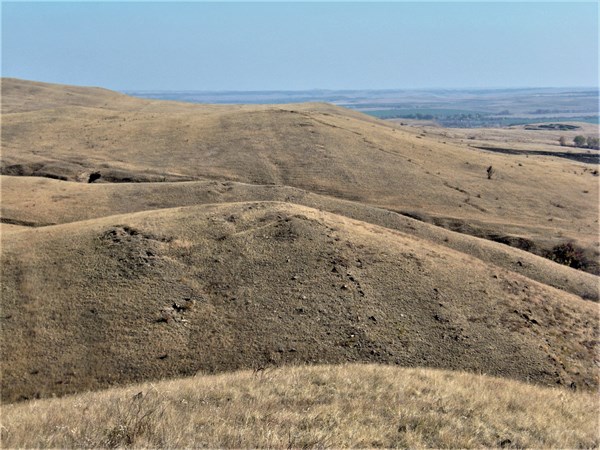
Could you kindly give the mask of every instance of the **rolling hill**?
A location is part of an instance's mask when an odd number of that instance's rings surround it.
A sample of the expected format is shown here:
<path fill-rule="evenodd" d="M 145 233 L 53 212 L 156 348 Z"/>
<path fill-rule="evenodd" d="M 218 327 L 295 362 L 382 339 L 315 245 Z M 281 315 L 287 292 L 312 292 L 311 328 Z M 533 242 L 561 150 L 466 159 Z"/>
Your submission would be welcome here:
<path fill-rule="evenodd" d="M 592 166 L 558 158 L 494 154 L 469 147 L 460 140 L 427 135 L 408 127 L 398 127 L 362 114 L 326 104 L 224 106 L 198 105 L 136 99 L 102 90 L 35 84 L 5 78 L 2 84 L 3 108 L 1 173 L 7 175 L 34 175 L 72 181 L 119 182 L 203 180 L 233 181 L 251 184 L 287 186 L 423 217 L 439 225 L 484 237 L 508 235 L 541 254 L 551 253 L 554 246 L 573 241 L 586 257 L 585 270 L 598 274 L 598 181 Z M 494 166 L 495 176 L 488 181 L 485 169 Z M 23 100 L 22 90 L 40 93 Z"/>
<path fill-rule="evenodd" d="M 195 375 L 254 370 L 201 378 L 245 387 L 232 404 L 261 388 L 255 382 L 276 372 L 266 410 L 280 404 L 283 425 L 272 438 L 231 435 L 220 428 L 222 441 L 204 434 L 206 446 L 283 445 L 281 430 L 289 430 L 287 446 L 309 445 L 307 429 L 316 434 L 314 423 L 289 421 L 290 378 L 314 380 L 300 388 L 315 394 L 305 404 L 312 409 L 323 395 L 327 404 L 360 414 L 371 397 L 363 391 L 352 405 L 343 404 L 345 380 L 355 377 L 372 386 L 381 405 L 391 402 L 380 386 L 388 386 L 415 408 L 408 424 L 382 425 L 382 416 L 369 421 L 382 437 L 350 435 L 311 443 L 322 445 L 489 446 L 597 446 L 599 437 L 590 430 L 592 394 L 599 386 L 598 365 L 598 166 L 549 155 L 510 155 L 472 148 L 462 135 L 386 122 L 332 105 L 317 103 L 278 105 L 198 105 L 134 98 L 107 90 L 3 79 L 0 222 L 2 277 L 0 323 L 3 410 L 17 418 L 2 427 L 2 445 L 28 446 L 201 445 L 181 436 L 158 442 L 149 428 L 127 442 L 108 429 L 91 431 L 87 421 L 67 438 L 60 421 L 43 422 L 56 407 L 76 415 L 80 404 L 93 405 L 102 421 L 125 391 L 124 411 L 140 411 L 130 399 L 134 389 L 146 395 L 159 380 L 168 405 L 183 405 Z M 541 420 L 544 401 L 554 405 L 582 426 L 567 436 Z M 518 146 L 527 149 L 553 145 L 539 129 L 533 141 L 520 131 Z M 46 444 L 22 439 L 24 427 L 42 427 Z M 494 391 L 520 392 L 492 411 L 489 404 Z M 480 397 L 460 395 L 444 406 L 439 402 L 476 384 Z M 336 409 L 316 415 L 348 429 Z M 476 415 L 499 416 L 498 424 L 484 429 Z M 534 419 L 521 429 L 509 417 L 512 413 Z M 436 436 L 426 434 L 427 421 L 448 431 Z M 465 416 L 465 429 L 451 437 Z M 498 145 L 502 130 L 492 136 Z M 489 180 L 485 169 L 495 168 Z"/>
<path fill-rule="evenodd" d="M 9 233 L 3 237 L 3 367 L 2 396 L 7 401 L 101 388 L 116 384 L 194 374 L 198 371 L 220 371 L 294 363 L 338 363 L 356 361 L 469 370 L 546 384 L 561 384 L 595 388 L 598 382 L 593 352 L 598 322 L 596 304 L 414 236 L 310 208 L 278 202 L 242 202 L 148 211 Z"/>

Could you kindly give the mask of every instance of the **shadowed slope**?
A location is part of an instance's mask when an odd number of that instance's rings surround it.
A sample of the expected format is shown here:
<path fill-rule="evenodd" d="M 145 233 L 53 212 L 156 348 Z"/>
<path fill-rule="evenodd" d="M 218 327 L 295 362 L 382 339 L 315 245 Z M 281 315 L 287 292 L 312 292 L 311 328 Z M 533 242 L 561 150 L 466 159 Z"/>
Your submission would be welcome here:
<path fill-rule="evenodd" d="M 3 237 L 2 329 L 3 401 L 69 393 L 144 380 L 193 374 L 197 371 L 219 371 L 293 363 L 334 363 L 360 361 L 478 371 L 545 384 L 571 384 L 584 389 L 598 386 L 593 353 L 597 332 L 597 305 L 453 251 L 404 234 L 309 208 L 284 204 L 257 202 L 155 211 L 8 233 Z"/>

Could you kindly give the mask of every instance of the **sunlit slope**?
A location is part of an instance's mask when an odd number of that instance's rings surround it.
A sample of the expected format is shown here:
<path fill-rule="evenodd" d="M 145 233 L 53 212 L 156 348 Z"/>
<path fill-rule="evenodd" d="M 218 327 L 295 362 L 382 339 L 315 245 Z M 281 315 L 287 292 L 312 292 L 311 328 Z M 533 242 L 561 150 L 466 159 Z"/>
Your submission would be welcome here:
<path fill-rule="evenodd" d="M 2 241 L 2 397 L 7 401 L 59 394 L 206 371 L 222 371 L 296 363 L 338 363 L 355 361 L 468 370 L 550 385 L 570 385 L 582 389 L 596 388 L 599 379 L 593 353 L 598 331 L 598 305 L 454 251 L 405 234 L 309 208 L 281 203 L 252 202 L 154 211 L 7 233 Z"/>
<path fill-rule="evenodd" d="M 100 107 L 91 101 L 72 104 L 56 95 L 46 102 L 54 107 L 4 115 L 2 122 L 2 173 L 12 175 L 35 175 L 87 182 L 93 172 L 101 176 L 95 181 L 174 181 L 204 179 L 283 185 L 403 211 L 417 211 L 470 224 L 476 222 L 483 226 L 518 234 L 547 246 L 568 240 L 576 240 L 584 247 L 597 252 L 598 182 L 592 166 L 558 158 L 491 154 L 468 146 L 459 140 L 418 133 L 411 129 L 396 129 L 388 123 L 335 106 L 323 104 L 216 106 L 141 100 L 113 93 L 117 97 L 110 107 Z M 104 103 L 106 91 L 84 90 L 92 98 Z M 496 172 L 491 180 L 487 179 L 486 170 L 491 164 Z M 48 85 L 50 90 L 67 92 L 71 88 Z M 43 89 L 33 95 L 45 102 Z M 7 90 L 17 81 L 3 80 Z"/>
<path fill-rule="evenodd" d="M 585 299 L 598 301 L 598 277 L 487 239 L 479 239 L 463 233 L 457 233 L 410 218 L 388 210 L 355 202 L 317 194 L 295 188 L 275 185 L 255 185 L 232 182 L 207 181 L 162 183 L 97 183 L 87 184 L 59 181 L 46 178 L 0 176 L 2 199 L 0 206 L 0 228 L 7 232 L 35 227 L 92 219 L 107 216 L 155 209 L 197 205 L 211 203 L 224 203 L 248 201 L 277 201 L 297 204 L 319 209 L 410 234 L 473 256 L 483 261 L 577 295 Z M 511 235 L 508 229 L 508 234 L 499 234 L 501 238 L 509 239 Z"/>
<path fill-rule="evenodd" d="M 597 420 L 599 409 L 596 395 L 534 386 L 512 381 L 465 373 L 368 365 L 342 365 L 338 366 L 293 367 L 255 372 L 248 371 L 214 376 L 204 376 L 145 384 L 64 398 L 33 401 L 3 407 L 2 446 L 9 448 L 50 447 L 54 448 L 101 447 L 236 448 L 379 447 L 424 448 L 596 448 L 599 443 Z"/>

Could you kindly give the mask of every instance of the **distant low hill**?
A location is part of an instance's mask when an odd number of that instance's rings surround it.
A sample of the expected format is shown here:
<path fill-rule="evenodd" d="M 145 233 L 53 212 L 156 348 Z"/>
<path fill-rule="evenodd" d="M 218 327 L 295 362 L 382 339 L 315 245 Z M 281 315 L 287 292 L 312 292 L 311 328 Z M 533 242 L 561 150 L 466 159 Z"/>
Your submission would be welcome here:
<path fill-rule="evenodd" d="M 61 85 L 9 78 L 2 78 L 2 114 L 27 112 L 52 109 L 58 107 L 79 107 L 112 109 L 125 107 L 132 104 L 132 98 L 107 89 L 92 87 L 83 87 L 67 85 Z M 145 101 L 141 100 L 136 103 L 143 106 Z"/>
<path fill-rule="evenodd" d="M 384 119 L 400 118 L 406 121 L 417 120 L 420 126 L 429 121 L 445 127 L 473 128 L 478 127 L 504 127 L 519 124 L 530 124 L 553 121 L 583 121 L 598 125 L 598 89 L 591 88 L 537 88 L 489 89 L 373 90 L 252 91 L 215 92 L 199 91 L 126 91 L 131 95 L 141 98 L 199 103 L 234 104 L 256 104 L 293 103 L 311 101 L 329 102 Z"/>

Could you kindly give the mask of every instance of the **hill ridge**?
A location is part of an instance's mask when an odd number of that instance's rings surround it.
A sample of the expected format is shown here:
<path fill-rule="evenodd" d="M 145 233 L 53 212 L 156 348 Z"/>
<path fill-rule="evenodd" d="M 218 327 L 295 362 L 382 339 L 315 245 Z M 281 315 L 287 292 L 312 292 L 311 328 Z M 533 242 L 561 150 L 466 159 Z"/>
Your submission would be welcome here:
<path fill-rule="evenodd" d="M 258 186 L 244 183 L 207 181 L 174 183 L 161 183 L 153 186 L 151 196 L 144 195 L 147 185 L 130 184 L 126 185 L 97 184 L 83 185 L 53 180 L 39 180 L 33 186 L 20 177 L 0 176 L 3 189 L 2 217 L 26 223 L 53 223 L 85 220 L 132 212 L 169 208 L 214 203 L 225 203 L 245 201 L 280 201 L 320 209 L 354 219 L 405 232 L 474 256 L 483 261 L 521 274 L 535 280 L 594 301 L 598 301 L 598 277 L 555 263 L 519 249 L 478 237 L 434 226 L 433 219 L 428 219 L 421 214 L 415 219 L 406 214 L 377 207 L 313 193 L 296 188 L 272 185 Z M 39 208 L 34 212 L 18 207 L 23 203 L 53 205 L 47 209 Z M 77 208 L 78 204 L 90 205 L 86 209 Z"/>
<path fill-rule="evenodd" d="M 595 361 L 599 318 L 597 277 L 512 248 L 505 243 L 546 250 L 562 244 L 592 263 L 598 260 L 598 185 L 593 167 L 553 156 L 565 151 L 549 131 L 524 131 L 517 146 L 551 153 L 540 156 L 493 154 L 471 146 L 488 146 L 482 136 L 384 122 L 353 111 L 326 104 L 259 105 L 203 105 L 136 99 L 108 91 L 2 80 L 2 153 L 0 159 L 2 254 L 2 402 L 25 400 L 187 375 L 292 365 L 358 362 L 479 372 L 540 384 L 590 391 L 597 389 L 600 375 Z M 60 223 L 26 230 L 17 225 Z M 445 229 L 500 240 L 495 243 Z M 493 133 L 496 141 L 509 131 Z"/>
<path fill-rule="evenodd" d="M 6 414 L 2 430 L 2 442 L 9 447 L 98 447 L 117 446 L 186 448 L 203 446 L 219 448 L 240 447 L 308 447 L 325 445 L 338 448 L 379 446 L 383 447 L 494 448 L 502 446 L 560 448 L 596 447 L 598 443 L 597 423 L 598 403 L 594 394 L 544 388 L 523 383 L 466 373 L 369 365 L 346 364 L 338 366 L 292 367 L 206 376 L 202 374 L 190 378 L 141 384 L 57 399 L 39 400 L 3 407 Z"/>

